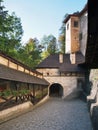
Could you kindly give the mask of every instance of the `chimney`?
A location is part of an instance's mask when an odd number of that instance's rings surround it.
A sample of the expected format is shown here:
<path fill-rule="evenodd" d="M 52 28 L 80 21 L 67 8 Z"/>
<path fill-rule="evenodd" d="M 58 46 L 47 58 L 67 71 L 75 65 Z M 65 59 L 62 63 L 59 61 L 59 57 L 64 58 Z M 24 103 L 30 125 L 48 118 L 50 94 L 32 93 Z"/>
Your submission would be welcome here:
<path fill-rule="evenodd" d="M 76 62 L 76 54 L 75 53 L 71 53 L 70 56 L 70 58 L 71 64 L 75 64 Z"/>
<path fill-rule="evenodd" d="M 63 63 L 63 54 L 59 54 L 59 63 Z"/>

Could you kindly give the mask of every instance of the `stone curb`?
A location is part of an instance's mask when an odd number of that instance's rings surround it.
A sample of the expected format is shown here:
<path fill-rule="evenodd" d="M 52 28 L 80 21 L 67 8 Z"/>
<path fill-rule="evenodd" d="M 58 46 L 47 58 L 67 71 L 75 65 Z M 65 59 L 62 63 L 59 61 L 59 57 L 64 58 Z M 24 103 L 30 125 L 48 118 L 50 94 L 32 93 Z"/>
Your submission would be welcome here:
<path fill-rule="evenodd" d="M 49 96 L 47 96 L 43 98 L 40 102 L 35 105 L 34 105 L 29 101 L 25 103 L 15 106 L 16 107 L 9 108 L 0 112 L 0 124 L 1 124 L 9 120 L 11 120 L 17 117 L 27 113 L 28 112 L 32 111 L 32 110 L 46 102 L 49 98 Z"/>

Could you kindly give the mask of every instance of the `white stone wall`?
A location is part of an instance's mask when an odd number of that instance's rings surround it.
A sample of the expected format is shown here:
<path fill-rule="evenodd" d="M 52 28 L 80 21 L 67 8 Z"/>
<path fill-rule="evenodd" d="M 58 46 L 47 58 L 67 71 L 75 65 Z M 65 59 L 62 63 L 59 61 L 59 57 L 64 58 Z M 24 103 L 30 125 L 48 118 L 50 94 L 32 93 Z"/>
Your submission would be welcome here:
<path fill-rule="evenodd" d="M 94 100 L 96 95 L 98 92 L 98 69 L 91 69 L 89 77 L 89 81 L 92 82 L 90 84 L 91 90 L 90 94 L 87 98 L 88 100 L 92 100 L 93 99 Z"/>
<path fill-rule="evenodd" d="M 92 81 L 97 80 L 98 82 L 98 69 L 91 69 L 89 78 L 91 82 Z"/>
<path fill-rule="evenodd" d="M 59 70 L 58 69 L 54 69 L 50 68 L 52 69 L 48 68 L 43 68 L 45 69 L 37 69 L 38 72 L 43 73 L 43 76 L 58 76 L 59 74 Z"/>
<path fill-rule="evenodd" d="M 77 85 L 78 79 L 82 79 L 84 82 L 85 79 L 83 75 L 80 76 L 76 75 L 78 76 L 74 75 L 69 76 L 63 75 L 58 74 L 60 73 L 58 69 L 46 68 L 47 69 L 43 68 L 45 69 L 38 69 L 36 70 L 42 73 L 43 73 L 43 77 L 50 83 L 50 86 L 53 84 L 57 83 L 61 85 L 63 88 L 63 98 L 64 98 L 72 93 L 78 93 L 78 91 L 80 91 Z M 46 74 L 49 73 L 49 75 Z"/>
<path fill-rule="evenodd" d="M 87 30 L 88 30 L 87 26 L 88 22 L 87 19 L 88 15 L 86 11 L 80 18 L 80 36 L 81 34 L 80 39 L 80 49 L 83 55 L 85 56 L 86 47 L 87 41 Z"/>
<path fill-rule="evenodd" d="M 60 77 L 44 77 L 50 84 L 51 85 L 55 83 L 59 83 L 63 88 L 63 98 L 67 97 L 69 94 L 70 96 L 70 94 L 75 92 L 76 94 L 78 92 L 78 88 L 77 83 L 78 77 L 71 76 L 65 77 L 67 76 L 62 76 Z M 84 80 L 84 77 L 82 77 L 80 78 Z"/>
<path fill-rule="evenodd" d="M 66 39 L 65 38 L 66 42 L 65 40 L 66 45 L 66 49 L 65 52 L 68 53 L 72 52 L 71 51 L 71 20 L 70 18 L 66 24 L 66 34 L 65 32 L 66 37 L 65 35 Z M 69 26 L 68 30 L 67 27 L 68 26 Z M 68 24 L 69 24 L 70 25 L 68 25 Z"/>

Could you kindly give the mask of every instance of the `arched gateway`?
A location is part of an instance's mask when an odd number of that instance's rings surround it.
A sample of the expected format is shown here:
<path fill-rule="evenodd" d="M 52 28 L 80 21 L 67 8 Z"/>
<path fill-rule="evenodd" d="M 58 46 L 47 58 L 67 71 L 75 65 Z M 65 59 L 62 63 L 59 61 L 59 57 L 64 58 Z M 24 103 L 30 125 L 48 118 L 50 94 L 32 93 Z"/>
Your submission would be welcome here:
<path fill-rule="evenodd" d="M 44 77 L 46 81 L 48 81 L 50 85 L 48 89 L 48 95 L 51 96 L 58 96 L 63 98 L 61 99 L 63 99 L 69 96 L 74 93 L 74 96 L 76 93 L 76 97 L 79 90 L 79 88 L 77 81 L 78 83 L 78 79 L 79 80 L 83 81 L 83 84 L 86 84 L 85 80 L 86 81 L 88 81 L 84 78 L 88 77 L 85 75 L 88 75 L 88 69 L 84 69 L 86 68 L 81 65 L 82 66 L 78 66 L 82 63 L 84 63 L 84 57 L 81 52 L 78 52 L 74 54 L 58 54 L 50 55 L 45 59 L 38 65 L 37 70 L 38 72 L 43 73 L 43 77 Z M 79 84 L 80 86 L 80 83 Z"/>
<path fill-rule="evenodd" d="M 63 88 L 60 84 L 56 83 L 52 84 L 49 88 L 49 96 L 52 97 L 62 97 L 63 95 Z"/>

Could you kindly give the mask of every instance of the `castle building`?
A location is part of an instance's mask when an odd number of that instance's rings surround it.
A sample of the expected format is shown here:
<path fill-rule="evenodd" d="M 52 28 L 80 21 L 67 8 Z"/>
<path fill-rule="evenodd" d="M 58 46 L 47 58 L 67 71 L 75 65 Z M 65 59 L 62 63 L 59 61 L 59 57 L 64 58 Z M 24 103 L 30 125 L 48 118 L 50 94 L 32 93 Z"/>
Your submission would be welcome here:
<path fill-rule="evenodd" d="M 88 70 L 84 67 L 81 65 L 85 63 L 85 54 L 84 56 L 85 50 L 82 49 L 85 49 L 86 43 L 86 41 L 87 31 L 85 32 L 85 29 L 88 30 L 87 29 L 87 21 L 84 16 L 86 16 L 87 8 L 86 8 L 79 12 L 68 15 L 64 21 L 66 28 L 66 33 L 65 31 L 66 37 L 66 42 L 65 40 L 66 46 L 66 54 L 57 54 L 51 55 L 49 56 L 45 59 L 38 65 L 37 70 L 38 72 L 43 73 L 43 77 L 50 83 L 49 88 L 49 96 L 60 96 L 63 98 L 71 98 L 79 96 L 79 95 L 82 91 L 82 90 L 86 92 L 86 86 L 87 80 L 86 78 L 88 74 Z M 83 27 L 85 24 L 86 28 L 82 30 L 82 25 Z M 84 35 L 83 36 L 80 40 L 80 35 Z M 84 37 L 85 35 L 85 39 Z M 85 44 L 84 42 L 85 40 Z M 84 43 L 85 45 L 83 45 Z"/>
<path fill-rule="evenodd" d="M 86 80 L 85 82 L 86 69 L 82 67 L 78 64 L 80 64 L 84 62 L 84 56 L 79 52 L 77 52 L 74 60 L 74 64 L 72 64 L 70 58 L 70 54 L 57 54 L 51 55 L 49 56 L 40 63 L 37 67 L 37 71 L 44 74 L 43 75 L 44 79 L 50 83 L 49 88 L 49 96 L 59 96 L 63 98 L 71 98 L 76 97 L 80 94 L 82 89 L 84 89 L 85 84 Z"/>
<path fill-rule="evenodd" d="M 74 53 L 80 50 L 79 41 L 79 13 L 76 13 L 68 15 L 64 21 L 66 29 L 65 37 L 66 37 L 65 41 L 66 45 L 66 49 L 65 52 L 68 53 Z"/>

